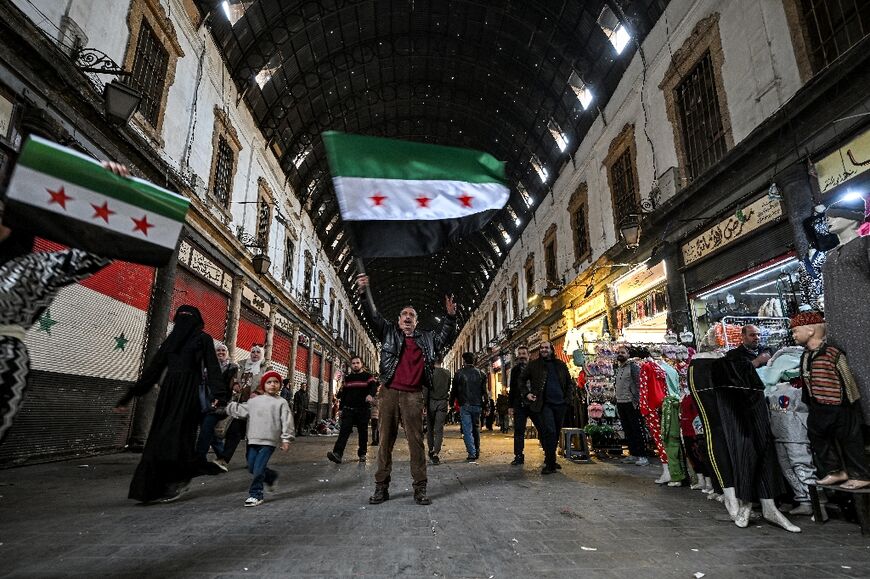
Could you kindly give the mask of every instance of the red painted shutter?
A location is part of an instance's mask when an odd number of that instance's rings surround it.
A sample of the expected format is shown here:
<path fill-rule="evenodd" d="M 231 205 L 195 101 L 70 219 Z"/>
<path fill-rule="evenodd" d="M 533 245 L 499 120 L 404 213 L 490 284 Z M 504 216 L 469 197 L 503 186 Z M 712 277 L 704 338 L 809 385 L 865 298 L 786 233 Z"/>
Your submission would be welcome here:
<path fill-rule="evenodd" d="M 193 305 L 199 309 L 205 322 L 205 331 L 214 338 L 220 341 L 225 340 L 228 309 L 228 297 L 215 287 L 210 285 L 180 266 L 176 274 L 175 282 L 172 299 L 171 316 L 179 306 L 186 304 Z"/>

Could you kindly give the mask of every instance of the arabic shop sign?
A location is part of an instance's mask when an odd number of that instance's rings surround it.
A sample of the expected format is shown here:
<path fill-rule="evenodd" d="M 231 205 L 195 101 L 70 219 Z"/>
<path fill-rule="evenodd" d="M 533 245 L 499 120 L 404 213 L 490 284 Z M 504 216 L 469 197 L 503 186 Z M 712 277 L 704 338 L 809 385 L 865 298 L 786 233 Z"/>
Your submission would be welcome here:
<path fill-rule="evenodd" d="M 821 160 L 815 163 L 816 172 L 821 193 L 825 193 L 864 172 L 870 169 L 870 131 L 866 131 L 843 147 L 835 151 Z"/>
<path fill-rule="evenodd" d="M 179 248 L 179 262 L 187 266 L 200 277 L 211 284 L 227 292 L 231 292 L 232 282 L 232 277 L 219 266 L 185 241 L 182 241 Z"/>
<path fill-rule="evenodd" d="M 722 221 L 682 246 L 682 250 L 684 265 L 689 265 L 727 246 L 735 241 L 760 228 L 781 218 L 783 214 L 781 205 L 779 200 L 769 198 L 765 195 L 748 206 L 739 210 L 733 215 Z"/>

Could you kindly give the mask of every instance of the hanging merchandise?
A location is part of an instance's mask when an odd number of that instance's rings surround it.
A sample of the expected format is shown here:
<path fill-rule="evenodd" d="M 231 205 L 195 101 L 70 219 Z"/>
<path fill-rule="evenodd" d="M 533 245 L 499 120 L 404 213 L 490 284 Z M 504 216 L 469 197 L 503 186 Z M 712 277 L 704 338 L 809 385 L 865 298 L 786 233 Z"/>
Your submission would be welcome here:
<path fill-rule="evenodd" d="M 616 345 L 608 342 L 599 342 L 594 348 L 594 358 L 588 357 L 585 369 L 586 391 L 589 403 L 587 409 L 588 423 L 584 429 L 590 440 L 593 449 L 599 457 L 618 456 L 622 454 L 623 427 L 616 413 L 616 393 L 614 379 L 614 368 Z"/>

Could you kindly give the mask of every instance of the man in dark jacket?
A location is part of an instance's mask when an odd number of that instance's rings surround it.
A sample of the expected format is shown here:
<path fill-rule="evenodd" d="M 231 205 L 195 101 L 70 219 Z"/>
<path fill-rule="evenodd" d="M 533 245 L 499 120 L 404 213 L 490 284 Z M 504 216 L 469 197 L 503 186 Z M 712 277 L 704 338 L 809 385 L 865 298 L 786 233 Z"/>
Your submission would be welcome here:
<path fill-rule="evenodd" d="M 432 504 L 427 494 L 426 456 L 423 435 L 423 388 L 433 385 L 433 366 L 437 353 L 445 347 L 453 336 L 456 325 L 456 306 L 451 296 L 445 296 L 445 313 L 435 331 L 421 331 L 417 329 L 417 311 L 409 305 L 401 310 L 397 323 L 387 322 L 367 299 L 363 301 L 381 343 L 379 378 L 384 385 L 379 400 L 379 437 L 378 468 L 375 475 L 375 491 L 369 500 L 370 504 L 380 504 L 389 498 L 389 486 L 392 467 L 392 453 L 398 432 L 400 415 L 402 419 L 409 447 L 415 502 L 421 505 Z M 369 283 L 368 276 L 360 274 L 357 278 L 358 291 L 363 292 Z"/>
<path fill-rule="evenodd" d="M 300 387 L 293 396 L 293 406 L 294 422 L 296 430 L 296 436 L 305 436 L 309 401 L 309 396 L 307 388 L 307 384 L 303 382 Z"/>
<path fill-rule="evenodd" d="M 498 416 L 500 432 L 507 433 L 509 428 L 508 412 L 509 406 L 507 394 L 503 391 L 497 396 L 496 405 L 496 409 Z"/>
<path fill-rule="evenodd" d="M 444 426 L 447 413 L 451 379 L 450 372 L 442 366 L 443 361 L 440 357 L 435 360 L 435 367 L 433 371 L 433 382 L 431 388 L 426 389 L 425 397 L 427 406 L 427 430 L 428 454 L 433 465 L 440 464 L 439 452 L 442 446 Z"/>
<path fill-rule="evenodd" d="M 345 376 L 342 387 L 338 392 L 337 397 L 340 401 L 340 426 L 339 435 L 332 451 L 327 453 L 327 459 L 340 465 L 347 442 L 355 425 L 358 433 L 358 462 L 365 462 L 366 458 L 368 442 L 368 425 L 370 417 L 370 406 L 374 399 L 377 389 L 377 382 L 372 375 L 364 371 L 362 359 L 358 356 L 353 356 L 351 360 L 351 372 Z"/>
<path fill-rule="evenodd" d="M 758 368 L 766 364 L 771 359 L 771 352 L 769 348 L 760 346 L 760 331 L 758 327 L 751 324 L 747 324 L 741 328 L 741 345 L 727 352 L 725 358 L 731 361 L 745 361 L 751 363 L 753 367 Z"/>
<path fill-rule="evenodd" d="M 566 364 L 555 357 L 551 342 L 543 342 L 540 346 L 540 357 L 527 365 L 520 381 L 525 387 L 526 399 L 529 403 L 529 410 L 537 415 L 540 439 L 545 453 L 545 463 L 541 474 L 551 474 L 561 467 L 556 461 L 556 448 L 567 406 L 572 403 L 576 392 Z"/>
<path fill-rule="evenodd" d="M 450 405 L 455 400 L 460 404 L 460 416 L 464 440 L 468 455 L 466 460 L 472 461 L 479 459 L 480 447 L 479 422 L 482 409 L 488 405 L 489 399 L 486 382 L 486 377 L 481 371 L 474 367 L 474 353 L 466 352 L 462 354 L 464 366 L 455 373 L 450 398 Z"/>
<path fill-rule="evenodd" d="M 527 425 L 527 419 L 530 418 L 537 429 L 537 415 L 530 415 L 528 408 L 528 400 L 526 400 L 525 384 L 521 382 L 521 376 L 529 360 L 529 352 L 527 346 L 519 346 L 516 350 L 516 358 L 510 373 L 509 384 L 509 403 L 514 421 L 514 459 L 510 465 L 522 465 L 524 461 L 524 455 L 525 433 Z"/>

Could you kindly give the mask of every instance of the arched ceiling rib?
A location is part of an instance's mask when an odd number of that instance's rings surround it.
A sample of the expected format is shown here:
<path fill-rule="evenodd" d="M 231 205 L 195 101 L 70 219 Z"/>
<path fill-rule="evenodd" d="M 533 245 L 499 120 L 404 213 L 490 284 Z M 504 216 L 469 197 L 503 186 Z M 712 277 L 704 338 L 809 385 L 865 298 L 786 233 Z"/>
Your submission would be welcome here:
<path fill-rule="evenodd" d="M 293 190 L 309 210 L 325 251 L 350 289 L 354 268 L 344 269 L 353 258 L 337 207 L 320 136 L 325 129 L 482 149 L 505 161 L 512 189 L 509 206 L 481 231 L 457 241 L 437 255 L 410 259 L 374 259 L 366 262 L 376 300 L 384 315 L 394 317 L 402 306 L 411 302 L 419 309 L 422 325 L 431 325 L 442 311 L 443 292 L 455 293 L 463 322 L 480 302 L 503 259 L 549 190 L 531 167 L 533 154 L 549 171 L 552 179 L 574 151 L 619 81 L 634 51 L 631 45 L 619 56 L 596 21 L 604 6 L 610 6 L 636 40 L 642 40 L 663 12 L 668 0 L 270 0 L 197 0 L 237 87 L 274 150 Z M 567 80 L 575 72 L 593 90 L 595 107 L 583 110 Z M 547 126 L 553 120 L 568 138 L 568 150 L 562 151 Z M 520 181 L 536 201 L 529 207 L 516 189 Z M 240 17 L 228 20 L 224 7 Z"/>

